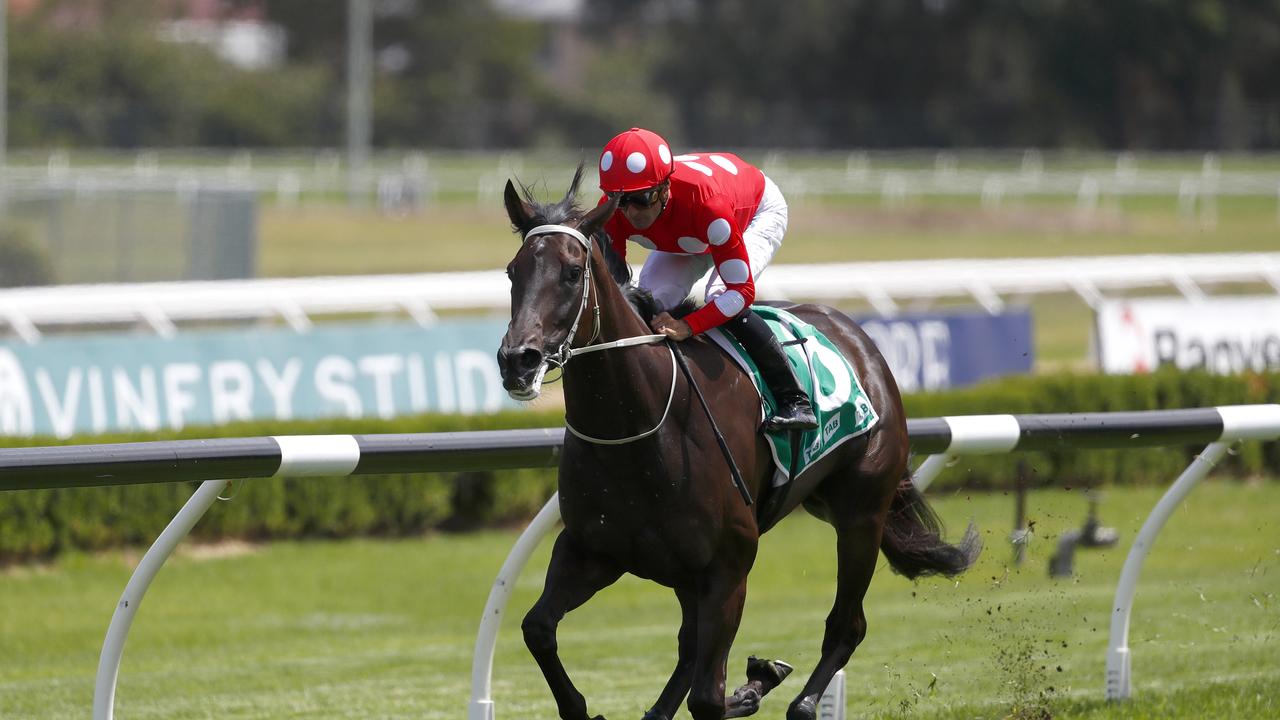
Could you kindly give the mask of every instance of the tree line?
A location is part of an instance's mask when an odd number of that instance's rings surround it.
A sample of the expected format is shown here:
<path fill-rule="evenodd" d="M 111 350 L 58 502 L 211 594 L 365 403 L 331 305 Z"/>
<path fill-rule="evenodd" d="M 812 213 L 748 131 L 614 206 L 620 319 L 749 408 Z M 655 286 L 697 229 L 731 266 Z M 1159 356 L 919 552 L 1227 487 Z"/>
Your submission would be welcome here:
<path fill-rule="evenodd" d="M 588 0 L 576 21 L 544 21 L 499 14 L 490 3 L 467 0 L 371 0 L 375 4 L 374 144 L 380 147 L 594 147 L 625 126 L 644 125 L 659 129 L 680 145 L 822 148 L 875 147 L 1072 147 L 1118 149 L 1266 149 L 1280 146 L 1280 0 L 770 0 Z M 91 28 L 59 26 L 51 9 L 10 20 L 9 142 L 13 147 L 274 146 L 338 146 L 343 143 L 346 2 L 263 0 L 253 3 L 288 31 L 288 62 L 267 71 L 240 71 L 216 60 L 207 49 L 161 42 L 153 31 L 164 4 L 128 0 L 101 5 L 102 19 Z M 54 8 L 77 0 L 49 0 L 41 7 Z"/>

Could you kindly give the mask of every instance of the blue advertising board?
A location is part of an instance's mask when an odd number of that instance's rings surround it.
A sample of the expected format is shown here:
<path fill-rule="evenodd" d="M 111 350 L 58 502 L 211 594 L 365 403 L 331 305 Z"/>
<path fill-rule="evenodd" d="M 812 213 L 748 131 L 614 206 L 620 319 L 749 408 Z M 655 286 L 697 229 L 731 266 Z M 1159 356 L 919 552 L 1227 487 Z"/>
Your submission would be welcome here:
<path fill-rule="evenodd" d="M 151 430 L 243 420 L 339 417 L 385 417 L 422 412 L 467 413 L 491 412 L 516 405 L 501 387 L 495 354 L 507 324 L 503 319 L 441 321 L 427 329 L 407 322 L 323 325 L 301 334 L 287 329 L 187 331 L 170 338 L 121 334 L 52 337 L 32 346 L 12 341 L 0 345 L 0 433 L 8 435 L 54 435 Z"/>
<path fill-rule="evenodd" d="M 388 417 L 426 412 L 483 413 L 519 406 L 502 389 L 495 357 L 507 321 L 499 319 L 443 321 L 428 328 L 405 322 L 324 325 L 302 334 L 286 329 L 187 331 L 170 338 L 123 334 L 52 337 L 34 345 L 11 342 L 0 344 L 0 434 L 70 436 L 75 434 L 142 431 L 245 420 L 341 417 Z M 981 312 L 909 315 L 891 319 L 869 318 L 859 321 L 885 355 L 903 392 L 963 386 L 989 377 L 1030 371 L 1033 362 L 1030 313 L 1024 310 L 992 315 Z"/>
<path fill-rule="evenodd" d="M 938 390 L 972 384 L 991 377 L 1030 372 L 1034 359 L 1031 315 L 1028 309 L 1017 309 L 994 315 L 979 310 L 942 313 L 906 314 L 890 319 L 874 317 L 857 319 L 863 328 L 874 340 L 889 364 L 902 392 Z"/>

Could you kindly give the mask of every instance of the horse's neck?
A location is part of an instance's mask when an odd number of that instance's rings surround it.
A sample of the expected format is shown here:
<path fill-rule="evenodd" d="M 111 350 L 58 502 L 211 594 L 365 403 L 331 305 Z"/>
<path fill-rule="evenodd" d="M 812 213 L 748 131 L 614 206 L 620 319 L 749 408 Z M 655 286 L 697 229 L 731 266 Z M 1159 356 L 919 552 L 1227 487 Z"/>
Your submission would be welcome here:
<path fill-rule="evenodd" d="M 566 368 L 564 379 L 566 409 L 570 419 L 575 425 L 589 421 L 601 423 L 602 431 L 615 430 L 619 436 L 633 432 L 637 426 L 653 421 L 638 430 L 646 430 L 657 422 L 665 405 L 671 380 L 671 356 L 663 343 L 604 350 L 575 357 Z M 578 334 L 584 341 L 593 334 L 593 307 L 599 306 L 599 334 L 591 343 L 604 343 L 653 333 L 648 325 L 633 309 L 616 282 L 612 279 L 602 258 L 597 255 L 593 258 L 594 300 L 585 308 Z M 659 413 L 650 419 L 648 411 L 655 407 Z"/>

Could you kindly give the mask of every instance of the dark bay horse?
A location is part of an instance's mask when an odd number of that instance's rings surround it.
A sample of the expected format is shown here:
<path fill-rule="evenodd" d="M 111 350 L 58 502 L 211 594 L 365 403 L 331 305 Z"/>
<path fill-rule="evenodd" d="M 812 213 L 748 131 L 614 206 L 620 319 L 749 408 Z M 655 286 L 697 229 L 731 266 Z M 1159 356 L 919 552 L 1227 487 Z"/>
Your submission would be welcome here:
<path fill-rule="evenodd" d="M 512 282 L 512 318 L 498 354 L 505 389 L 518 400 L 537 397 L 546 369 L 574 361 L 563 373 L 567 433 L 559 471 L 559 498 L 564 527 L 554 545 L 543 593 L 522 623 L 524 640 L 547 680 L 563 720 L 590 720 L 585 699 L 571 681 L 557 654 L 556 627 L 562 618 L 626 572 L 673 588 L 682 612 L 676 667 L 645 720 L 670 720 L 684 699 L 694 720 L 739 717 L 757 711 L 759 697 L 782 677 L 726 697 L 726 663 L 744 607 L 747 581 L 761 533 L 754 506 L 748 506 L 734 486 L 706 415 L 676 367 L 674 353 L 663 343 L 627 345 L 583 353 L 583 348 L 651 334 L 646 318 L 658 310 L 644 293 L 629 289 L 629 273 L 600 229 L 617 205 L 613 200 L 584 213 L 573 205 L 582 173 L 580 167 L 563 201 L 542 205 L 507 182 L 504 205 L 523 243 L 506 270 Z M 899 392 L 886 363 L 868 336 L 845 315 L 823 306 L 797 305 L 787 309 L 825 332 L 852 364 L 881 420 L 873 430 L 840 446 L 794 480 L 784 511 L 800 504 L 837 531 L 837 593 L 826 623 L 821 658 L 786 714 L 787 720 L 814 720 L 820 696 L 865 636 L 866 624 L 862 603 L 881 550 L 895 571 L 911 578 L 933 573 L 955 575 L 970 566 L 981 549 L 973 528 L 956 547 L 942 541 L 939 521 L 909 479 L 906 423 Z M 750 379 L 712 343 L 696 338 L 680 345 L 753 497 L 760 498 L 772 475 L 772 456 L 759 432 L 760 402 Z"/>

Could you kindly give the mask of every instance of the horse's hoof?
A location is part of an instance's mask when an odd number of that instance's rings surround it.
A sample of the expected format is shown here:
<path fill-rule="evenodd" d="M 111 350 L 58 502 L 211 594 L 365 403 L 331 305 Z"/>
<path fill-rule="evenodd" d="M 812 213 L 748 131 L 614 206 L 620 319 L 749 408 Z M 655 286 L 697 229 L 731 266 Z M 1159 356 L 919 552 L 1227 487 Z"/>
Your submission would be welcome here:
<path fill-rule="evenodd" d="M 650 710 L 643 716 L 642 720 L 671 720 L 664 714 L 660 714 L 654 710 Z"/>
<path fill-rule="evenodd" d="M 816 698 L 802 697 L 793 702 L 788 711 L 786 716 L 786 720 L 815 720 L 817 713 L 817 702 Z"/>
<path fill-rule="evenodd" d="M 761 685 L 761 695 L 765 695 L 776 687 L 792 673 L 794 669 L 790 664 L 780 660 L 762 660 L 750 655 L 747 662 L 746 674 L 749 681 L 758 681 Z"/>

